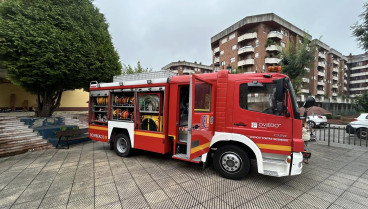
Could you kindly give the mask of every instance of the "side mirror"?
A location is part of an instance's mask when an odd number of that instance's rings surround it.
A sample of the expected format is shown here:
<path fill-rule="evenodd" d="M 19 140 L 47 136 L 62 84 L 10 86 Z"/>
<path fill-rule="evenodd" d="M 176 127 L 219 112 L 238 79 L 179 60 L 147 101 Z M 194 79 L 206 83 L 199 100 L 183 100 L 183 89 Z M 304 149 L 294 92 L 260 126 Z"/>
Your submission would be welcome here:
<path fill-rule="evenodd" d="M 308 96 L 305 101 L 303 105 L 304 108 L 309 108 L 315 105 L 315 100 L 312 96 Z"/>

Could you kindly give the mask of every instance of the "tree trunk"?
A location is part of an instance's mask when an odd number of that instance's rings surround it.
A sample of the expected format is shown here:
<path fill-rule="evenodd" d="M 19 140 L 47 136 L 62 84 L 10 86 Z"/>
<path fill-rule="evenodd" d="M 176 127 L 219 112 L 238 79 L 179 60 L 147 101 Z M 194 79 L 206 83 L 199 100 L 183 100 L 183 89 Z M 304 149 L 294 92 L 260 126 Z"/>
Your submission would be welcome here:
<path fill-rule="evenodd" d="M 63 90 L 59 90 L 59 91 L 51 93 L 48 92 L 38 93 L 37 98 L 37 102 L 38 106 L 36 111 L 35 114 L 36 117 L 48 117 L 52 116 L 53 112 L 60 106 L 61 97 L 63 92 Z"/>

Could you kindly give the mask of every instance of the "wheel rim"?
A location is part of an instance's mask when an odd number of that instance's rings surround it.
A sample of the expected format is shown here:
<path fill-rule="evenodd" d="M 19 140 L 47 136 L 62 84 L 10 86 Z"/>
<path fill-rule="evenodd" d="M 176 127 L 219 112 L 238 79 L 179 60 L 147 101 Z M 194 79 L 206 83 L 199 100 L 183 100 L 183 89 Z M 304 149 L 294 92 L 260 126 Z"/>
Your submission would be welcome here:
<path fill-rule="evenodd" d="M 220 159 L 221 159 L 221 165 L 223 169 L 227 172 L 231 173 L 235 173 L 239 171 L 242 166 L 242 162 L 240 157 L 235 153 L 231 152 L 227 152 L 222 155 Z"/>
<path fill-rule="evenodd" d="M 359 134 L 360 136 L 360 138 L 365 139 L 367 138 L 367 131 L 365 130 L 361 130 Z"/>
<path fill-rule="evenodd" d="M 126 140 L 123 138 L 119 138 L 116 143 L 117 149 L 120 153 L 125 153 L 127 150 L 128 149 Z"/>

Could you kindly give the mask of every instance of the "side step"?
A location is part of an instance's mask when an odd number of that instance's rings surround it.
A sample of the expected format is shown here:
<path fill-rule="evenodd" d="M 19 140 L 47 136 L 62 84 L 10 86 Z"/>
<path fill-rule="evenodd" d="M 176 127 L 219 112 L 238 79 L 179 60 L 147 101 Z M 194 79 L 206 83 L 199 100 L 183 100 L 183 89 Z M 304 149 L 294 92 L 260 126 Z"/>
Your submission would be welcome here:
<path fill-rule="evenodd" d="M 173 155 L 172 158 L 176 159 L 190 162 L 199 163 L 201 162 L 201 157 L 198 157 L 191 160 L 188 158 L 187 158 L 186 154 L 175 154 L 177 155 Z"/>

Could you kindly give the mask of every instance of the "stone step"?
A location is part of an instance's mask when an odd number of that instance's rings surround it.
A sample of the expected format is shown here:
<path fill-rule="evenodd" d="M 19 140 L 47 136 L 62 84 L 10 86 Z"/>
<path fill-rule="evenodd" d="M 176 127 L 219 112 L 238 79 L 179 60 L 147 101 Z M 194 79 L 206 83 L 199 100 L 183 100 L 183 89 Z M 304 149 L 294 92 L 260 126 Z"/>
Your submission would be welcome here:
<path fill-rule="evenodd" d="M 0 127 L 1 125 L 10 124 L 25 124 L 18 119 L 14 120 L 6 120 L 0 121 Z"/>
<path fill-rule="evenodd" d="M 8 127 L 7 127 L 0 129 L 0 133 L 5 133 L 12 132 L 20 130 L 25 130 L 29 129 L 28 127 L 24 125 L 24 126 Z"/>
<path fill-rule="evenodd" d="M 23 130 L 19 130 L 15 132 L 10 132 L 0 133 L 0 139 L 6 137 L 21 135 L 23 134 L 34 133 L 33 130 L 34 129 L 21 129 Z"/>
<path fill-rule="evenodd" d="M 0 116 L 0 121 L 9 120 L 15 120 L 18 118 L 14 116 Z"/>
<path fill-rule="evenodd" d="M 29 151 L 33 151 L 47 149 L 54 149 L 54 147 L 48 143 L 41 143 L 39 144 L 33 144 L 28 146 L 24 146 L 18 147 L 14 149 L 9 149 L 1 150 L 0 148 L 0 157 L 3 157 L 15 155 L 25 153 Z"/>
<path fill-rule="evenodd" d="M 1 143 L 1 148 L 11 148 L 21 146 L 29 145 L 37 143 L 47 143 L 47 141 L 43 139 L 41 138 L 43 137 L 35 137 L 31 138 L 26 138 L 18 140 L 9 141 L 4 143 Z"/>
<path fill-rule="evenodd" d="M 10 151 L 11 150 L 28 149 L 31 149 L 38 146 L 46 144 L 49 145 L 49 143 L 45 140 L 41 139 L 37 139 L 37 140 L 30 141 L 29 143 L 25 144 L 24 143 L 20 144 L 13 144 L 13 146 L 11 147 L 1 147 L 0 149 L 0 153 L 1 153 L 8 150 Z"/>
<path fill-rule="evenodd" d="M 24 126 L 29 127 L 23 124 L 25 123 L 17 122 L 19 123 L 14 123 L 0 124 L 0 129 L 3 129 L 9 127 L 13 127 Z"/>
<path fill-rule="evenodd" d="M 24 135 L 15 136 L 11 136 L 2 138 L 0 138 L 0 144 L 3 144 L 11 142 L 23 141 L 27 140 L 31 140 L 35 138 L 39 139 L 43 139 L 42 137 L 37 135 L 37 133 L 32 132 L 32 133 Z"/>

